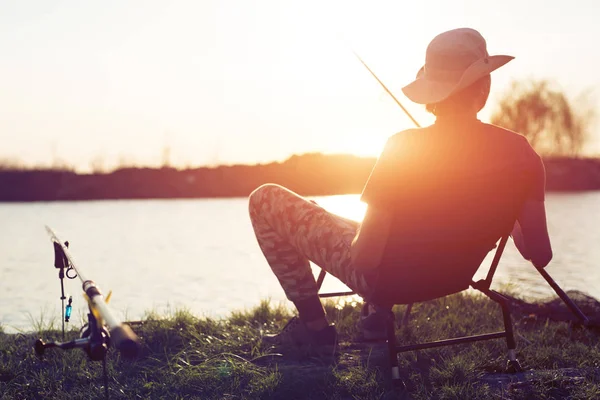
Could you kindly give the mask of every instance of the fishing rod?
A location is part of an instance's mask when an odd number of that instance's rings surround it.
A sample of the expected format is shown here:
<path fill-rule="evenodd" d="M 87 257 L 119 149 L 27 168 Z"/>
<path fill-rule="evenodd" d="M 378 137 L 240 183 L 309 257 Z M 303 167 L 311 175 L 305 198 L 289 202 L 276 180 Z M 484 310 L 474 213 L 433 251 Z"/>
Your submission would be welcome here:
<path fill-rule="evenodd" d="M 405 107 L 401 103 L 379 78 L 377 76 L 360 56 L 354 50 L 353 53 L 357 58 L 383 88 L 392 98 L 396 103 L 404 112 L 416 126 L 418 128 L 422 127 L 421 126 Z"/>
<path fill-rule="evenodd" d="M 69 243 L 62 241 L 52 229 L 46 226 L 47 231 L 53 244 L 54 252 L 54 266 L 59 269 L 59 279 L 61 279 L 61 299 L 63 303 L 63 341 L 64 339 L 64 321 L 68 322 L 71 316 L 72 304 L 72 297 L 69 298 L 69 302 L 65 310 L 64 303 L 65 298 L 63 280 L 66 275 L 70 280 L 78 277 L 82 283 L 84 296 L 88 303 L 88 323 L 83 326 L 80 332 L 80 337 L 68 342 L 45 342 L 40 338 L 34 344 L 35 353 L 39 356 L 43 356 L 46 349 L 51 348 L 59 348 L 65 350 L 80 348 L 86 352 L 90 360 L 103 362 L 104 385 L 106 398 L 108 398 L 108 378 L 106 368 L 106 356 L 109 346 L 114 346 L 124 358 L 131 359 L 135 358 L 139 351 L 139 342 L 137 337 L 128 325 L 122 323 L 116 318 L 107 304 L 110 297 L 110 292 L 105 300 L 100 289 L 93 280 L 88 279 L 81 269 L 75 262 L 69 250 Z"/>

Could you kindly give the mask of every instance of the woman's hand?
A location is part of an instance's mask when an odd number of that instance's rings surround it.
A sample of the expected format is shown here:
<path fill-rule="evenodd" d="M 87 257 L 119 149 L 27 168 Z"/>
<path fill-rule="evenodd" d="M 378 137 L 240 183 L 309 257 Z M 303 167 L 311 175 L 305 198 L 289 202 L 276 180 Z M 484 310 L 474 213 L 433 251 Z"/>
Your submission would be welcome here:
<path fill-rule="evenodd" d="M 391 213 L 386 210 L 369 205 L 364 219 L 359 228 L 350 248 L 350 255 L 352 263 L 356 270 L 362 271 L 374 269 L 380 265 L 387 241 L 391 226 L 392 217 Z"/>

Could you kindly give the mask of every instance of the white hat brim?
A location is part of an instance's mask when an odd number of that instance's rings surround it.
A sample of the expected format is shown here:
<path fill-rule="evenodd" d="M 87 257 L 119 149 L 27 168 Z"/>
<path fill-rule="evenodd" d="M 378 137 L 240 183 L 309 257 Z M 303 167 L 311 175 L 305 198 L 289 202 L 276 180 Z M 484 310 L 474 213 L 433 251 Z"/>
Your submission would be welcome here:
<path fill-rule="evenodd" d="M 468 67 L 462 75 L 458 82 L 443 82 L 427 79 L 424 74 L 419 77 L 409 84 L 402 88 L 403 93 L 412 101 L 419 104 L 432 104 L 441 102 L 453 94 L 463 89 L 514 59 L 514 57 L 505 55 L 495 55 L 480 59 Z"/>

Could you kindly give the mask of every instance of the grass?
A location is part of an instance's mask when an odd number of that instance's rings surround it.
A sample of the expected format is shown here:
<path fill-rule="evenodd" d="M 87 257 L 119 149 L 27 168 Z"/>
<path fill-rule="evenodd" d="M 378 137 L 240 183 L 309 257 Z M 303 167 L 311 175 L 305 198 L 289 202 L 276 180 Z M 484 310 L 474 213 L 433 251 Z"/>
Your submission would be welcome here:
<path fill-rule="evenodd" d="M 567 323 L 553 322 L 515 313 L 514 318 L 519 343 L 518 356 L 527 372 L 515 377 L 499 373 L 505 366 L 505 343 L 500 340 L 406 353 L 399 357 L 401 375 L 407 387 L 404 392 L 395 391 L 389 386 L 383 346 L 356 345 L 353 341 L 358 333 L 354 325 L 361 305 L 346 304 L 339 307 L 330 302 L 326 307 L 329 319 L 335 322 L 342 342 L 338 356 L 329 358 L 309 358 L 298 354 L 282 356 L 260 342 L 261 334 L 280 329 L 290 316 L 287 309 L 264 302 L 251 310 L 235 312 L 225 319 L 197 318 L 184 309 L 165 316 L 149 313 L 142 322 L 131 325 L 142 340 L 143 355 L 136 361 L 123 360 L 113 349 L 109 351 L 107 364 L 110 380 L 110 396 L 114 399 L 381 399 L 407 398 L 416 399 L 585 399 L 600 398 L 600 350 L 598 331 L 574 327 Z M 33 341 L 40 335 L 46 340 L 60 340 L 61 331 L 44 329 L 41 317 L 35 325 L 36 334 L 6 334 L 0 329 L 0 399 L 100 399 L 104 397 L 101 362 L 90 362 L 81 350 L 49 350 L 41 360 L 32 351 Z M 414 306 L 409 325 L 397 331 L 399 341 L 404 344 L 499 330 L 503 327 L 500 309 L 486 298 L 470 295 L 455 295 Z M 405 308 L 401 306 L 395 309 L 399 319 Z M 78 331 L 69 331 L 68 338 L 77 338 Z"/>

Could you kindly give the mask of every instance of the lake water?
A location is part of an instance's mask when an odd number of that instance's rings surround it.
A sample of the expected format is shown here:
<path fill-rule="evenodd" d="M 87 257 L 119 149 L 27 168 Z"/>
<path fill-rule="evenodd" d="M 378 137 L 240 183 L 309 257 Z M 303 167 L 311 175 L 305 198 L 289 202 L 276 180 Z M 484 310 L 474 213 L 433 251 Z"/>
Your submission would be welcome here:
<path fill-rule="evenodd" d="M 44 229 L 45 224 L 54 228 L 64 240 L 70 240 L 72 252 L 80 266 L 104 291 L 113 290 L 112 307 L 121 318 L 129 320 L 140 319 L 150 309 L 162 313 L 185 307 L 197 315 L 225 316 L 232 310 L 250 308 L 266 297 L 278 303 L 285 299 L 277 281 L 265 261 L 255 240 L 248 216 L 246 199 L 194 199 L 190 200 L 141 200 L 0 204 L 0 323 L 6 331 L 31 330 L 34 322 L 43 316 L 60 324 L 60 287 L 57 270 L 53 265 L 53 249 Z M 548 222 L 555 255 L 547 270 L 564 289 L 578 289 L 600 298 L 600 192 L 562 194 L 550 193 L 547 197 Z M 525 296 L 540 298 L 552 293 L 550 288 L 531 265 L 521 259 L 510 240 L 495 280 L 497 286 L 508 284 Z M 366 209 L 355 194 L 314 198 L 327 209 L 349 218 L 360 220 Z M 66 292 L 74 297 L 74 325 L 80 326 L 79 318 L 86 313 L 79 280 L 66 280 Z M 324 283 L 324 290 L 340 290 L 345 286 L 329 276 Z"/>

